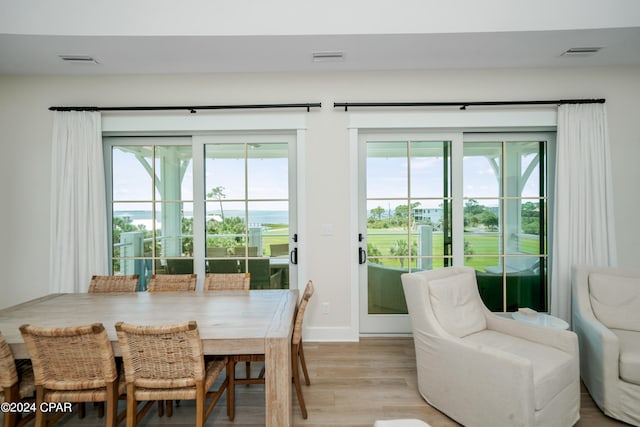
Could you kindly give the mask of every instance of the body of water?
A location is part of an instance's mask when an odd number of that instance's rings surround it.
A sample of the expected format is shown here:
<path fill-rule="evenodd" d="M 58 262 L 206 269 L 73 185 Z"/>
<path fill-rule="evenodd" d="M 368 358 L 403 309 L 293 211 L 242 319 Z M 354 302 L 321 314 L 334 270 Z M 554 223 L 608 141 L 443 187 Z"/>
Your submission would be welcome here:
<path fill-rule="evenodd" d="M 246 222 L 253 224 L 288 224 L 289 220 L 288 211 L 248 211 L 248 220 L 246 220 L 244 211 L 234 210 L 224 211 L 225 217 L 238 217 L 245 218 Z M 133 224 L 144 224 L 149 229 L 151 229 L 152 211 L 130 210 L 131 211 L 114 211 L 114 217 L 123 218 L 128 218 Z M 207 214 L 207 219 L 220 219 L 219 212 Z M 186 211 L 183 215 L 187 218 L 192 218 L 194 213 Z"/>

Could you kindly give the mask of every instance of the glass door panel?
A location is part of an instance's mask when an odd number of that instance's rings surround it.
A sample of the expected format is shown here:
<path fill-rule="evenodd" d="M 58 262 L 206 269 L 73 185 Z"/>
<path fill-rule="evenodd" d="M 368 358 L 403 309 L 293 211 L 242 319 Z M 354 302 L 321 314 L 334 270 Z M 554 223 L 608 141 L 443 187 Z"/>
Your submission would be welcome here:
<path fill-rule="evenodd" d="M 421 136 L 394 139 L 380 135 L 362 135 L 360 143 L 364 158 L 361 162 L 366 182 L 362 203 L 361 222 L 366 230 L 367 265 L 366 272 L 361 279 L 361 303 L 360 330 L 364 333 L 403 333 L 409 330 L 406 302 L 402 288 L 401 274 L 412 271 L 436 268 L 451 262 L 450 204 L 451 141 L 447 140 L 435 140 Z"/>
<path fill-rule="evenodd" d="M 289 251 L 290 235 L 290 146 L 288 141 L 283 142 L 265 137 L 257 141 L 242 139 L 228 143 L 205 143 L 205 200 L 207 223 L 206 270 L 213 273 L 224 272 L 248 272 L 251 276 L 251 289 L 289 288 L 290 279 Z"/>
<path fill-rule="evenodd" d="M 518 140 L 512 136 L 493 140 L 489 137 L 483 142 L 478 135 L 473 141 L 464 142 L 464 223 L 465 265 L 475 268 L 480 293 L 486 305 L 493 311 L 515 311 L 522 306 L 546 312 L 546 226 L 545 222 L 546 190 L 546 142 Z"/>
<path fill-rule="evenodd" d="M 192 149 L 189 139 L 159 138 L 119 138 L 110 148 L 111 169 L 112 235 L 112 273 L 125 275 L 138 274 L 140 278 L 138 290 L 145 290 L 151 275 L 175 272 L 193 273 L 193 232 Z"/>

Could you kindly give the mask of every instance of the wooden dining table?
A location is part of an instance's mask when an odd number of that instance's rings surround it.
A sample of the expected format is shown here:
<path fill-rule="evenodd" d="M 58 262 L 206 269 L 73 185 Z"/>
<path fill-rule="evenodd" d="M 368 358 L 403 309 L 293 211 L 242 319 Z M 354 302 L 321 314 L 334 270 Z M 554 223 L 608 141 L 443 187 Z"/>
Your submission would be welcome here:
<path fill-rule="evenodd" d="M 197 321 L 205 355 L 265 354 L 265 426 L 284 427 L 292 425 L 291 362 L 291 339 L 298 297 L 298 290 L 253 290 L 244 291 L 129 293 L 97 294 L 80 293 L 68 294 L 53 294 L 0 310 L 0 329 L 17 359 L 30 358 L 19 330 L 19 325 L 28 324 L 50 327 L 60 327 L 101 322 L 107 331 L 116 356 L 121 355 L 114 326 L 116 322 L 122 321 L 137 324 L 165 324 L 193 320 Z"/>

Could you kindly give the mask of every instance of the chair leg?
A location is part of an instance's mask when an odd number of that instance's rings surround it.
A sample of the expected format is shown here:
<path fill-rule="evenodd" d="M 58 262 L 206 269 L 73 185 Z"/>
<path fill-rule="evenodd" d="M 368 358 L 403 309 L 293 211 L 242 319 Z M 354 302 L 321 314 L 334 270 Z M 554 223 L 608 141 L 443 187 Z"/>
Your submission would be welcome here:
<path fill-rule="evenodd" d="M 0 391 L 3 394 L 5 402 L 19 401 L 19 385 L 17 381 L 15 384 L 10 387 L 7 387 Z M 18 421 L 19 415 L 18 413 L 7 411 L 3 411 L 3 427 L 14 427 Z"/>
<path fill-rule="evenodd" d="M 138 413 L 137 412 L 137 402 L 135 398 L 135 387 L 131 384 L 127 386 L 126 414 L 126 427 L 135 427 L 137 422 Z"/>
<path fill-rule="evenodd" d="M 36 386 L 36 408 L 35 427 L 45 427 L 47 424 L 46 415 L 48 414 L 43 413 L 40 409 L 44 400 L 44 387 L 40 386 Z"/>
<path fill-rule="evenodd" d="M 202 382 L 196 384 L 196 420 L 195 427 L 204 427 L 205 413 L 205 405 L 206 393 L 204 389 L 204 386 Z"/>
<path fill-rule="evenodd" d="M 227 413 L 229 420 L 233 421 L 235 416 L 235 362 L 233 357 L 229 357 L 226 370 L 227 372 L 228 385 L 227 386 Z"/>
<path fill-rule="evenodd" d="M 107 391 L 106 402 L 106 427 L 117 427 L 117 420 L 118 416 L 117 412 L 118 408 L 118 380 L 116 379 L 111 383 L 107 384 L 106 391 Z M 103 411 L 105 405 L 100 401 Z"/>
<path fill-rule="evenodd" d="M 300 361 L 302 367 L 306 385 L 310 385 L 310 381 L 305 361 L 303 348 L 302 341 L 298 344 L 299 349 L 298 350 Z"/>
<path fill-rule="evenodd" d="M 307 412 L 306 407 L 302 393 L 300 379 L 298 363 L 298 345 L 292 345 L 291 351 L 292 367 L 293 379 L 295 388 L 303 419 L 307 419 L 308 415 Z"/>
<path fill-rule="evenodd" d="M 104 416 L 104 402 L 94 402 L 94 407 L 97 407 L 98 412 L 98 416 L 99 418 L 103 418 Z"/>
<path fill-rule="evenodd" d="M 162 400 L 158 400 L 157 403 L 157 407 L 158 417 L 163 417 L 164 415 L 164 401 Z"/>
<path fill-rule="evenodd" d="M 167 400 L 166 402 L 165 400 L 166 409 L 166 413 L 167 417 L 172 417 L 173 413 L 173 401 L 171 400 Z"/>

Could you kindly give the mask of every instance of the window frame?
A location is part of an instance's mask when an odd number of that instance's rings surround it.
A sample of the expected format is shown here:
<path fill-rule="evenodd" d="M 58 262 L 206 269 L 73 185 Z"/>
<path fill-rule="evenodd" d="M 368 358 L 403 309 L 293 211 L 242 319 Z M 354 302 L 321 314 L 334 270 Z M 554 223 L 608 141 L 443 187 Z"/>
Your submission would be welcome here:
<path fill-rule="evenodd" d="M 290 234 L 296 234 L 297 242 L 289 244 L 297 249 L 297 264 L 289 265 L 290 277 L 289 287 L 293 289 L 300 288 L 299 277 L 305 277 L 306 265 L 306 240 L 304 234 L 298 234 L 298 230 L 305 230 L 304 177 L 306 129 L 306 114 L 272 114 L 268 115 L 247 113 L 245 114 L 202 114 L 186 116 L 171 114 L 137 115 L 104 115 L 102 119 L 103 143 L 107 198 L 109 269 L 113 266 L 112 217 L 113 202 L 112 198 L 112 165 L 111 150 L 113 138 L 166 138 L 189 139 L 193 148 L 193 167 L 203 167 L 204 152 L 198 149 L 195 142 L 199 137 L 224 134 L 229 135 L 285 135 L 292 138 L 289 159 L 290 167 L 288 181 L 296 185 L 290 187 L 289 199 L 296 208 L 289 215 L 297 220 L 297 229 L 290 228 Z M 204 221 L 196 221 L 196 216 L 204 206 L 204 196 L 201 201 L 196 195 L 204 193 L 204 183 L 194 179 L 194 236 L 199 232 L 204 242 Z M 204 245 L 194 245 L 194 272 L 204 272 Z M 198 274 L 197 289 L 201 289 L 204 279 L 204 274 Z M 201 156 L 196 156 L 196 152 L 202 152 Z"/>
<path fill-rule="evenodd" d="M 550 133 L 555 134 L 557 126 L 557 109 L 552 107 L 539 108 L 505 109 L 500 108 L 492 109 L 457 111 L 436 110 L 425 112 L 368 112 L 350 113 L 349 120 L 350 186 L 351 201 L 349 207 L 352 213 L 350 222 L 351 284 L 351 326 L 354 336 L 371 333 L 408 333 L 410 330 L 394 330 L 390 328 L 374 331 L 368 330 L 360 319 L 362 286 L 359 278 L 366 274 L 366 264 L 359 264 L 359 250 L 362 245 L 357 236 L 365 234 L 360 217 L 360 200 L 362 193 L 362 181 L 360 159 L 360 134 L 365 133 L 384 133 L 391 134 L 399 132 L 416 133 L 506 133 L 513 132 Z M 464 265 L 464 234 L 453 231 L 453 265 Z M 461 138 L 459 143 L 452 145 L 452 177 L 462 176 L 463 142 Z M 553 222 L 551 217 L 553 210 L 552 188 L 548 187 L 550 198 L 547 210 L 550 216 L 547 224 L 548 255 L 550 259 L 553 248 Z M 548 185 L 553 185 L 555 178 L 555 149 L 547 149 Z M 463 207 L 463 184 L 460 179 L 452 179 L 452 194 L 456 195 L 454 202 Z M 452 211 L 452 230 L 463 230 L 464 219 L 463 208 Z M 550 262 L 546 277 L 551 278 L 551 267 Z"/>

